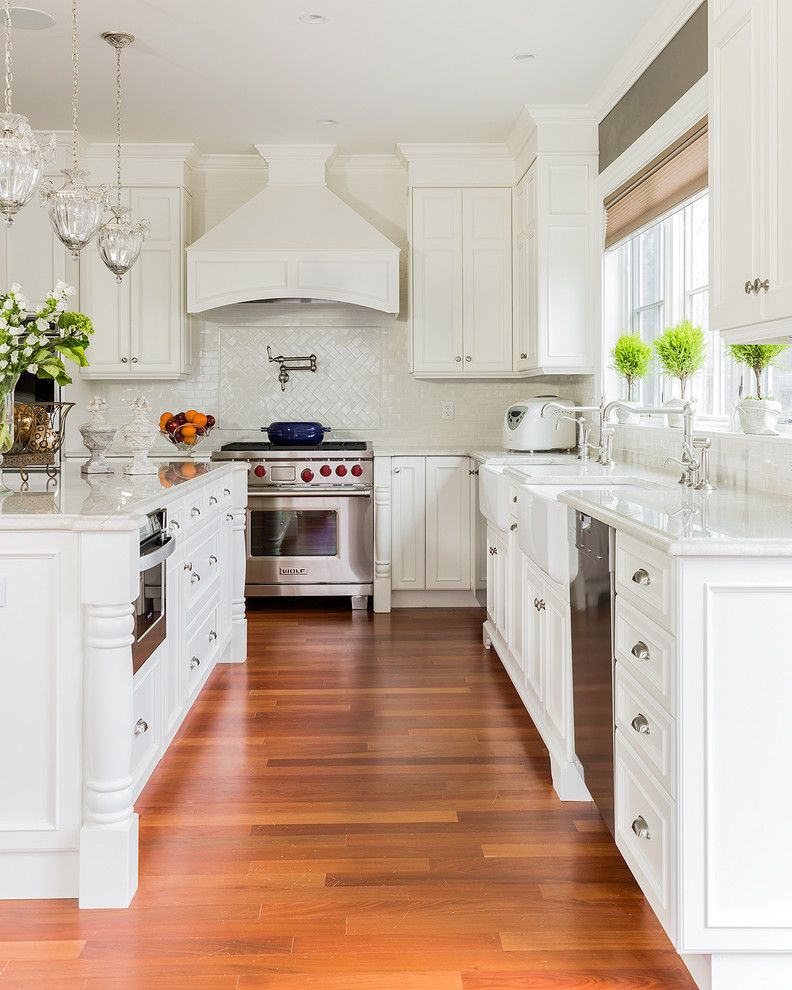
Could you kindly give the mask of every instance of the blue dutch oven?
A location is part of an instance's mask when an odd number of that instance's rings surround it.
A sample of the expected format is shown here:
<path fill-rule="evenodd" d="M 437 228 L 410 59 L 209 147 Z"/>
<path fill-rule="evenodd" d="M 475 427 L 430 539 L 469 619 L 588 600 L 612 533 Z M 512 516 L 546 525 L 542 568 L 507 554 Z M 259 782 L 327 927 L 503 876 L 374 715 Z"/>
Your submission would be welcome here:
<path fill-rule="evenodd" d="M 317 422 L 303 421 L 305 422 L 275 422 L 261 429 L 268 434 L 270 442 L 277 445 L 311 446 L 321 444 L 324 438 L 324 434 L 332 430 Z"/>

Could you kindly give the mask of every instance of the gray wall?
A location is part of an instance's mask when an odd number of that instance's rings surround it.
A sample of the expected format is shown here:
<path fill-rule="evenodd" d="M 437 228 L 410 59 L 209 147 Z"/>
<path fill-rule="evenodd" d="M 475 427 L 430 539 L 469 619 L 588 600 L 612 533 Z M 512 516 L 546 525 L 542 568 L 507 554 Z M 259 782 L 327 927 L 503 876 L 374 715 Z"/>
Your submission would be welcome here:
<path fill-rule="evenodd" d="M 707 2 L 700 6 L 614 107 L 599 124 L 599 168 L 601 172 L 615 160 L 687 92 L 707 72 L 708 50 L 708 31 Z"/>

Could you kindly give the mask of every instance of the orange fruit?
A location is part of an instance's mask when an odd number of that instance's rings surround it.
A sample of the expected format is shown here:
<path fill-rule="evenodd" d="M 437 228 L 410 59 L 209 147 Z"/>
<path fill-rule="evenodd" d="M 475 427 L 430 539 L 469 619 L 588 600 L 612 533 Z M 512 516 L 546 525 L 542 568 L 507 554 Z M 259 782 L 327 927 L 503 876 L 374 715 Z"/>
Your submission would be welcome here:
<path fill-rule="evenodd" d="M 164 430 L 167 422 L 173 418 L 173 414 L 169 412 L 164 412 L 161 416 L 159 422 L 160 430 Z"/>
<path fill-rule="evenodd" d="M 185 441 L 196 436 L 197 430 L 195 426 L 189 423 L 182 426 L 179 431 L 179 438 Z"/>
<path fill-rule="evenodd" d="M 187 445 L 192 445 L 196 444 L 198 438 L 194 435 L 188 435 L 183 437 L 183 442 Z"/>
<path fill-rule="evenodd" d="M 205 428 L 207 425 L 207 416 L 197 412 L 190 422 L 195 426 Z"/>
<path fill-rule="evenodd" d="M 185 414 L 187 422 L 192 423 L 198 414 L 196 410 L 190 408 Z"/>
<path fill-rule="evenodd" d="M 196 476 L 197 472 L 197 466 L 191 463 L 187 462 L 182 465 L 180 470 L 183 478 L 191 478 Z"/>

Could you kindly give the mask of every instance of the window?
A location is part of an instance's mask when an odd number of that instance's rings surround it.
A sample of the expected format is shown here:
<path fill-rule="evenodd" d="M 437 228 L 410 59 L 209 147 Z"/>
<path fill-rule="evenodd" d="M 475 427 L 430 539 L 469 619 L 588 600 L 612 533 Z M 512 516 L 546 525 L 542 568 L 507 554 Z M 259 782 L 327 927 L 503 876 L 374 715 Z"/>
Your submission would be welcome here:
<path fill-rule="evenodd" d="M 619 305 L 613 310 L 617 325 L 611 328 L 613 339 L 623 332 L 639 332 L 644 340 L 650 343 L 666 328 L 685 318 L 702 327 L 707 338 L 707 356 L 705 364 L 689 386 L 689 395 L 698 402 L 698 416 L 728 420 L 733 416 L 740 388 L 746 396 L 754 392 L 753 374 L 747 367 L 734 364 L 718 333 L 710 333 L 708 315 L 708 195 L 704 191 L 664 218 L 637 232 L 613 249 L 616 259 Z M 768 369 L 763 382 L 763 394 L 771 394 L 782 403 L 785 411 L 792 415 L 792 349 L 783 356 L 778 368 Z M 650 374 L 642 384 L 637 397 L 643 405 L 658 405 L 675 394 L 676 385 L 660 374 L 655 361 Z M 626 385 L 620 381 L 619 398 L 626 398 Z"/>

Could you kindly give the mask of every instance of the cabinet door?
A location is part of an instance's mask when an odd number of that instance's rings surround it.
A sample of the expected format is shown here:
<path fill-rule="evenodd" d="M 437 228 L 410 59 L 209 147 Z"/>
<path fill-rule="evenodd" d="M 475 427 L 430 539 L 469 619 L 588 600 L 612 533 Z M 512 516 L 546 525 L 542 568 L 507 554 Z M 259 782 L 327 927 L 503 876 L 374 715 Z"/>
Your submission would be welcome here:
<path fill-rule="evenodd" d="M 471 586 L 470 563 L 470 489 L 469 478 L 470 462 L 467 457 L 427 457 L 426 462 L 426 586 L 428 590 L 468 590 Z"/>
<path fill-rule="evenodd" d="M 764 278 L 762 258 L 762 155 L 763 123 L 767 110 L 762 101 L 761 75 L 767 58 L 762 48 L 760 12 L 765 0 L 734 0 L 726 6 L 722 1 L 710 5 L 714 15 L 710 33 L 710 212 L 710 315 L 711 329 L 720 330 L 747 325 L 760 320 L 764 294 L 745 294 L 745 283 L 757 277 Z"/>
<path fill-rule="evenodd" d="M 12 226 L 8 227 L 4 225 L 0 234 L 0 271 L 2 275 L 2 284 L 7 287 L 14 283 L 19 283 L 28 299 L 34 304 L 41 304 L 51 290 L 60 279 L 76 286 L 78 275 L 76 264 L 71 260 L 69 252 L 52 231 L 47 210 L 39 207 L 38 202 L 33 202 L 17 214 Z M 75 298 L 70 306 L 78 306 Z"/>
<path fill-rule="evenodd" d="M 500 533 L 490 525 L 487 529 L 488 572 L 487 577 L 487 610 L 490 618 L 500 636 L 505 640 L 506 636 L 506 584 L 507 546 Z"/>
<path fill-rule="evenodd" d="M 413 362 L 415 372 L 432 373 L 462 372 L 463 358 L 462 217 L 462 189 L 414 189 L 412 205 L 412 246 L 411 250 L 412 282 Z"/>
<path fill-rule="evenodd" d="M 570 674 L 571 670 L 569 605 L 549 593 L 545 585 L 542 596 L 544 607 L 540 611 L 541 634 L 541 649 L 544 689 L 544 710 L 547 729 L 557 738 L 562 748 L 566 749 L 569 741 L 570 713 Z"/>
<path fill-rule="evenodd" d="M 521 672 L 524 672 L 525 662 L 523 650 L 523 635 L 524 601 L 522 552 L 519 545 L 516 522 L 512 521 L 508 537 L 508 568 L 506 578 L 506 622 L 507 632 L 506 641 L 513 658 Z"/>
<path fill-rule="evenodd" d="M 463 189 L 463 279 L 464 369 L 466 373 L 487 373 L 511 371 L 513 350 L 512 317 L 512 270 L 511 189 Z"/>
<path fill-rule="evenodd" d="M 151 227 L 137 262 L 129 274 L 131 301 L 131 362 L 135 376 L 178 374 L 182 372 L 183 289 L 181 272 L 183 268 L 181 190 L 177 188 L 132 189 L 130 201 L 135 218 L 149 220 Z"/>
<path fill-rule="evenodd" d="M 514 300 L 515 340 L 514 366 L 519 371 L 528 370 L 536 366 L 537 319 L 536 298 L 537 275 L 536 232 L 536 191 L 535 166 L 532 166 L 517 186 L 515 198 L 514 276 L 515 284 Z"/>
<path fill-rule="evenodd" d="M 426 546 L 425 542 L 426 524 L 425 506 L 426 502 L 426 459 L 422 457 L 394 457 L 392 463 L 392 590 L 424 590 L 426 586 Z"/>
<path fill-rule="evenodd" d="M 521 552 L 523 618 L 522 623 L 523 644 L 522 649 L 526 685 L 531 690 L 540 706 L 543 702 L 544 692 L 540 634 L 540 614 L 537 608 L 537 604 L 541 597 L 541 584 L 534 572 L 526 555 Z"/>

